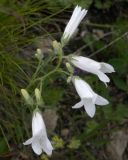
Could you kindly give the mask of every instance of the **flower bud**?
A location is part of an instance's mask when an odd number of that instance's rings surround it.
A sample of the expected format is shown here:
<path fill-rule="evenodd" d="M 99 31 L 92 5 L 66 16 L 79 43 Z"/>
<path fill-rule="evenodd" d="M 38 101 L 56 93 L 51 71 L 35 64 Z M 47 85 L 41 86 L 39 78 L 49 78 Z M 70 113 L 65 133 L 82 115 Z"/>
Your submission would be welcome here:
<path fill-rule="evenodd" d="M 67 61 L 66 66 L 67 68 L 70 73 L 73 73 L 74 71 L 74 69 Z"/>
<path fill-rule="evenodd" d="M 79 26 L 80 23 L 83 19 L 87 13 L 87 10 L 86 9 L 82 9 L 80 6 L 76 6 L 68 23 L 66 27 L 65 28 L 63 35 L 61 39 L 61 42 L 62 46 L 65 46 L 76 31 L 78 26 Z"/>
<path fill-rule="evenodd" d="M 33 100 L 27 91 L 28 90 L 22 89 L 21 88 L 21 93 L 26 103 L 26 104 L 31 105 L 33 105 Z"/>
<path fill-rule="evenodd" d="M 67 79 L 67 83 L 70 83 L 72 81 L 72 77 L 70 75 Z"/>
<path fill-rule="evenodd" d="M 53 49 L 54 47 L 55 54 L 59 54 L 63 52 L 62 49 L 62 47 L 60 43 L 55 40 L 54 42 L 53 40 Z"/>
<path fill-rule="evenodd" d="M 43 101 L 41 97 L 41 93 L 39 89 L 37 88 L 35 89 L 35 93 L 37 104 L 38 106 L 42 106 L 43 102 Z"/>
<path fill-rule="evenodd" d="M 36 52 L 35 56 L 38 60 L 42 60 L 44 56 L 41 49 L 38 48 Z"/>

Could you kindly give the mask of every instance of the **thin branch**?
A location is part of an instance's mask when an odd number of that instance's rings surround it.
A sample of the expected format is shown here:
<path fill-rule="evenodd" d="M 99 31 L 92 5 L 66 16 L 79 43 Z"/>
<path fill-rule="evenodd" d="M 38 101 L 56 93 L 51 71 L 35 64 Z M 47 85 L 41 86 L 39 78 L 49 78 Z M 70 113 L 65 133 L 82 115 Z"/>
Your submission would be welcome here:
<path fill-rule="evenodd" d="M 128 35 L 128 32 L 125 32 L 124 34 L 112 41 L 108 44 L 106 45 L 102 48 L 98 50 L 97 51 L 92 53 L 89 57 L 91 57 L 104 50 L 112 45 L 124 37 Z"/>

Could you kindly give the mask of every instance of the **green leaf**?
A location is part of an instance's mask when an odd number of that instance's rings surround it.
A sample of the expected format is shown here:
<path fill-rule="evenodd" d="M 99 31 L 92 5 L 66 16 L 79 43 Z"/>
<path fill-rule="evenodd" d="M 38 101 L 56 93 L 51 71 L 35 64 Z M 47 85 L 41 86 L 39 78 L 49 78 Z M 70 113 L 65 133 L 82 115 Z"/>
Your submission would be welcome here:
<path fill-rule="evenodd" d="M 120 89 L 124 91 L 128 91 L 128 84 L 121 78 L 115 75 L 113 78 L 113 80 L 116 86 Z"/>
<path fill-rule="evenodd" d="M 95 3 L 95 7 L 99 9 L 107 9 L 111 7 L 113 3 L 113 2 L 109 0 L 104 2 L 100 1 L 101 0 L 96 0 Z"/>
<path fill-rule="evenodd" d="M 126 118 L 128 118 L 128 114 L 126 113 L 128 113 L 128 109 L 127 105 L 119 104 L 118 104 L 114 110 L 112 107 L 113 106 L 107 107 L 106 106 L 103 110 L 105 118 L 110 121 L 114 121 L 119 123 L 124 122 L 122 121 Z"/>
<path fill-rule="evenodd" d="M 70 142 L 68 146 L 68 148 L 73 149 L 78 149 L 79 148 L 81 144 L 80 140 L 74 137 L 73 137 Z"/>
<path fill-rule="evenodd" d="M 90 133 L 98 127 L 98 123 L 94 120 L 90 120 L 92 121 L 87 122 L 87 127 L 86 132 L 89 134 Z"/>
<path fill-rule="evenodd" d="M 124 120 L 126 118 L 128 118 L 128 114 L 126 113 L 128 113 L 128 109 L 127 105 L 119 104 L 117 107 L 117 108 L 114 114 L 116 115 L 114 116 L 116 121 L 120 122 Z"/>
<path fill-rule="evenodd" d="M 128 63 L 128 59 L 122 58 L 123 59 L 119 58 L 114 58 L 109 61 L 114 67 L 116 72 L 118 72 L 118 74 L 121 74 L 119 75 L 127 73 Z"/>
<path fill-rule="evenodd" d="M 86 8 L 90 8 L 88 7 L 92 4 L 92 0 L 83 0 L 85 1 L 81 0 L 73 0 L 75 1 L 75 5 L 78 5 L 82 7 L 88 9 Z"/>
<path fill-rule="evenodd" d="M 53 88 L 54 87 L 50 87 L 46 89 L 43 94 L 43 98 L 46 104 L 47 105 L 56 106 L 60 100 L 61 100 L 64 93 L 64 88 L 59 87 Z"/>
<path fill-rule="evenodd" d="M 2 138 L 0 138 L 0 154 L 1 154 L 8 151 L 8 148 L 6 143 L 4 139 Z"/>

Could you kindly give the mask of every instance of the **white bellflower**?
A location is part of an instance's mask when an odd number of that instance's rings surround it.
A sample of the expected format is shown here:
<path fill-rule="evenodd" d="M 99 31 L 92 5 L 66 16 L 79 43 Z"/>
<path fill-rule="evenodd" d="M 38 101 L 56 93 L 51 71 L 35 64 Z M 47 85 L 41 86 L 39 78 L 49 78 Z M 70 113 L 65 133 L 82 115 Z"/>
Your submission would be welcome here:
<path fill-rule="evenodd" d="M 80 107 L 84 106 L 85 110 L 90 117 L 93 117 L 95 113 L 96 109 L 95 105 L 107 105 L 109 103 L 108 100 L 107 100 L 94 92 L 89 85 L 89 84 L 84 81 L 78 77 L 73 77 L 73 82 L 77 92 L 81 99 L 82 100 L 71 108 L 82 108 Z"/>
<path fill-rule="evenodd" d="M 32 138 L 28 139 L 27 141 L 22 144 L 27 145 L 31 144 L 33 151 L 38 155 L 40 155 L 42 152 L 43 151 L 48 155 L 50 156 L 52 153 L 53 148 L 47 136 L 46 128 L 44 122 L 43 118 L 40 112 L 38 111 L 40 110 L 35 110 L 33 114 L 32 123 Z"/>
<path fill-rule="evenodd" d="M 98 76 L 100 80 L 104 82 L 105 84 L 110 81 L 109 77 L 104 73 L 110 73 L 115 72 L 115 71 L 112 65 L 102 62 L 100 63 L 101 62 L 97 62 L 89 58 L 88 58 L 81 56 L 72 56 L 70 60 L 70 61 L 74 66 L 83 70 L 94 74 Z"/>
<path fill-rule="evenodd" d="M 62 42 L 63 40 L 66 41 L 67 40 L 68 41 L 72 36 L 75 32 L 78 26 L 87 13 L 87 10 L 83 9 L 82 11 L 82 8 L 80 6 L 76 6 L 70 19 L 65 29 L 62 37 Z"/>

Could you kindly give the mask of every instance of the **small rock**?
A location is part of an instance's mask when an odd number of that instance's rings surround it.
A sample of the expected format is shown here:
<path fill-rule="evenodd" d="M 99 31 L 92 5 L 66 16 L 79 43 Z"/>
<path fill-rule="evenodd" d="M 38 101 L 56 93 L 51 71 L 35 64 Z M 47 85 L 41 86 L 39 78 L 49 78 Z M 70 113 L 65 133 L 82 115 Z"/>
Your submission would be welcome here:
<path fill-rule="evenodd" d="M 97 29 L 93 29 L 93 33 L 94 35 L 97 40 L 103 38 L 104 36 L 104 31 L 102 30 Z"/>
<path fill-rule="evenodd" d="M 55 129 L 57 124 L 58 116 L 56 111 L 51 109 L 46 109 L 43 113 L 43 117 L 45 122 L 48 133 L 51 134 L 54 130 Z"/>
<path fill-rule="evenodd" d="M 69 133 L 69 129 L 65 128 L 61 130 L 61 134 L 63 137 L 67 137 Z"/>
<path fill-rule="evenodd" d="M 121 131 L 118 131 L 112 134 L 111 139 L 113 140 L 110 142 L 111 143 L 107 145 L 107 150 L 109 154 L 109 159 L 116 160 L 123 160 L 123 155 L 127 146 L 128 142 L 128 131 L 123 130 L 119 130 Z"/>

